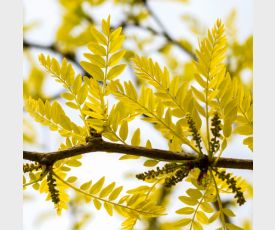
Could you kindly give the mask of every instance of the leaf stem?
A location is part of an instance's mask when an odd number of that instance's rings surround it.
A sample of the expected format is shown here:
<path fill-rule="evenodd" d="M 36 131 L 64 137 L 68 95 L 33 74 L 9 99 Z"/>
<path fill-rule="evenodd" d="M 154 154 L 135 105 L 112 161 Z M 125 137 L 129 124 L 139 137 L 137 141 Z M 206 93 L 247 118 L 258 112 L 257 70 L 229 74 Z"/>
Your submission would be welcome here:
<path fill-rule="evenodd" d="M 127 209 L 140 214 L 145 215 L 155 215 L 154 213 L 142 211 L 143 210 L 138 210 L 130 207 L 113 202 L 96 196 L 86 192 L 78 188 L 64 180 L 55 173 L 53 171 L 53 175 L 60 181 L 65 184 L 69 187 L 77 192 L 78 192 L 86 196 L 93 197 L 91 198 L 96 199 L 106 203 L 108 203 L 114 206 L 118 206 L 122 208 Z"/>
<path fill-rule="evenodd" d="M 191 222 L 190 229 L 188 230 L 192 230 L 193 223 L 199 207 L 200 207 L 201 204 L 204 199 L 205 196 L 207 191 L 208 191 L 209 185 L 208 185 L 205 191 L 198 204 L 196 208 L 193 216 Z"/>

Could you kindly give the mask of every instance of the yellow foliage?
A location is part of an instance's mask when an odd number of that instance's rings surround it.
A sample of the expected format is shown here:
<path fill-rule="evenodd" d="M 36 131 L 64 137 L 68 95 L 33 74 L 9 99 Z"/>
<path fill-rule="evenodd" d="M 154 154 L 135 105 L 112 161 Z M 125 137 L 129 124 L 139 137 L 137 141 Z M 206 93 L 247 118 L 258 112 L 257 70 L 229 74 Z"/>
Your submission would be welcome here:
<path fill-rule="evenodd" d="M 182 152 L 186 146 L 200 157 L 207 155 L 210 160 L 217 154 L 216 162 L 227 146 L 228 141 L 235 133 L 245 136 L 243 143 L 253 150 L 253 101 L 252 92 L 234 74 L 231 76 L 225 63 L 228 46 L 225 35 L 225 28 L 221 20 L 217 20 L 214 26 L 200 42 L 197 52 L 197 62 L 187 62 L 183 76 L 171 74 L 167 67 L 162 67 L 150 58 L 134 55 L 132 62 L 135 76 L 144 83 L 139 90 L 132 81 L 122 82 L 120 77 L 127 65 L 120 63 L 126 53 L 122 48 L 125 37 L 122 33 L 122 28 L 111 29 L 110 16 L 102 22 L 101 30 L 94 26 L 85 29 L 88 51 L 84 53 L 85 60 L 80 63 L 89 76 L 77 75 L 71 64 L 65 59 L 60 63 L 54 58 L 41 54 L 38 59 L 42 65 L 66 91 L 61 96 L 65 101 L 67 106 L 79 113 L 84 126 L 77 126 L 65 113 L 60 103 L 40 99 L 43 73 L 35 69 L 42 76 L 24 88 L 26 97 L 30 95 L 39 99 L 25 98 L 25 110 L 39 123 L 59 132 L 66 140 L 59 146 L 61 150 L 84 144 L 96 135 L 107 139 L 112 142 L 119 142 L 125 145 L 141 146 L 143 142 L 143 129 L 136 127 L 130 136 L 129 123 L 135 119 L 140 119 L 153 125 L 167 141 L 170 151 Z M 50 168 L 38 168 L 28 172 L 30 180 L 27 184 L 24 176 L 24 188 L 31 185 L 42 193 L 47 193 L 47 199 L 53 200 L 58 213 L 68 208 L 69 195 L 66 190 L 71 189 L 83 196 L 86 202 L 92 202 L 96 209 L 104 208 L 111 217 L 114 211 L 125 218 L 121 228 L 127 230 L 133 229 L 138 219 L 157 217 L 163 215 L 165 205 L 156 205 L 160 185 L 165 185 L 164 180 L 169 177 L 172 181 L 183 172 L 183 165 L 175 163 L 175 167 L 182 167 L 176 170 L 169 171 L 169 167 L 150 171 L 156 176 L 145 180 L 153 186 L 141 186 L 127 191 L 126 195 L 121 196 L 123 188 L 114 182 L 105 184 L 105 176 L 94 182 L 90 180 L 78 184 L 78 177 L 66 175 L 71 168 L 81 166 L 80 155 L 55 162 Z M 234 217 L 233 211 L 227 207 L 223 207 L 220 197 L 221 193 L 232 193 L 232 183 L 236 182 L 235 189 L 240 188 L 248 199 L 252 196 L 251 186 L 240 177 L 224 174 L 219 177 L 212 174 L 215 169 L 215 164 L 206 169 L 200 167 L 190 168 L 186 176 L 186 182 L 194 185 L 178 198 L 185 205 L 175 212 L 182 216 L 178 221 L 161 224 L 161 229 L 179 229 L 188 227 L 190 229 L 203 229 L 203 225 L 209 225 L 221 217 L 223 229 L 241 229 L 235 225 L 225 222 L 224 216 Z M 74 14 L 83 1 L 70 2 L 62 1 L 63 6 Z M 73 27 L 81 21 L 79 17 L 72 18 L 67 28 L 61 28 L 69 33 Z M 144 162 L 144 166 L 153 167 L 161 162 L 152 159 Z M 134 159 L 139 158 L 128 154 L 119 159 Z M 78 47 L 85 39 L 78 43 L 72 38 L 71 43 Z M 110 99 L 114 95 L 115 103 L 109 109 Z M 152 149 L 151 143 L 148 139 L 145 148 Z M 212 202 L 218 202 L 218 210 L 214 209 Z M 92 4 L 101 4 L 103 1 L 88 1 Z M 66 50 L 73 49 L 67 40 Z M 250 66 L 251 62 L 247 59 L 245 66 Z M 175 61 L 175 67 L 179 64 Z"/>

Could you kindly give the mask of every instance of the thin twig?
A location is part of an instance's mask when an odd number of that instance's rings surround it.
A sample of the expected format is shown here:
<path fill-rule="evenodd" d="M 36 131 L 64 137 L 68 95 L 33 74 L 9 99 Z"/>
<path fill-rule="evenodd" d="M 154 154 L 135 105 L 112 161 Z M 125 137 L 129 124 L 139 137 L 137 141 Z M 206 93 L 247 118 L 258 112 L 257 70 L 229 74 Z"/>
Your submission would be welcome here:
<path fill-rule="evenodd" d="M 195 54 L 190 50 L 187 48 L 182 44 L 173 38 L 171 36 L 167 31 L 167 30 L 162 22 L 159 18 L 154 12 L 149 5 L 147 0 L 144 0 L 144 6 L 147 10 L 150 15 L 161 29 L 163 31 L 161 32 L 157 32 L 154 30 L 150 30 L 156 35 L 160 35 L 166 38 L 166 40 L 172 44 L 173 44 L 181 49 L 187 54 L 194 60 L 197 60 L 197 58 Z"/>
<path fill-rule="evenodd" d="M 60 55 L 70 61 L 78 67 L 82 72 L 82 74 L 88 77 L 90 76 L 87 72 L 83 71 L 82 67 L 81 66 L 76 58 L 76 57 L 74 53 L 65 53 L 58 49 L 56 45 L 54 43 L 50 45 L 44 45 L 31 42 L 27 41 L 24 38 L 23 43 L 23 47 L 26 48 L 32 48 L 36 49 L 47 50 L 55 53 Z"/>

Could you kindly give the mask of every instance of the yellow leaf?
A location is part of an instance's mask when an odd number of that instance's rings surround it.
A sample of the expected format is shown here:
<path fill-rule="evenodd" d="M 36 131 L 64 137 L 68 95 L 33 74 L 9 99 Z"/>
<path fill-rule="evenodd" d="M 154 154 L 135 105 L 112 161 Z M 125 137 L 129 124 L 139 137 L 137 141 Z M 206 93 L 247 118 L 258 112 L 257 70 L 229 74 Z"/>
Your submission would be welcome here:
<path fill-rule="evenodd" d="M 88 190 L 90 187 L 92 183 L 92 180 L 89 181 L 85 183 L 80 186 L 80 189 L 84 190 Z"/>
<path fill-rule="evenodd" d="M 210 213 L 214 212 L 214 208 L 208 203 L 206 202 L 202 202 L 200 206 L 200 208 L 204 211 L 208 213 Z"/>
<path fill-rule="evenodd" d="M 84 69 L 85 70 L 95 79 L 99 81 L 103 81 L 104 79 L 104 74 L 102 70 L 97 66 L 88 62 L 84 61 L 79 62 Z"/>
<path fill-rule="evenodd" d="M 144 162 L 144 166 L 148 167 L 152 167 L 158 164 L 160 162 L 156 160 L 147 160 Z"/>
<path fill-rule="evenodd" d="M 107 19 L 108 20 L 102 20 L 102 30 L 106 36 L 108 36 L 110 32 L 110 14 Z"/>
<path fill-rule="evenodd" d="M 191 224 L 192 219 L 190 218 L 184 218 L 180 220 L 175 223 L 176 226 L 178 226 L 182 227 L 188 225 L 190 222 Z"/>
<path fill-rule="evenodd" d="M 151 140 L 147 140 L 146 144 L 146 148 L 152 149 L 152 145 L 150 141 Z"/>
<path fill-rule="evenodd" d="M 195 221 L 193 223 L 193 230 L 203 230 L 203 228 L 201 224 L 199 222 Z"/>
<path fill-rule="evenodd" d="M 67 180 L 67 182 L 72 183 L 74 183 L 77 179 L 77 177 L 73 176 L 69 177 Z"/>
<path fill-rule="evenodd" d="M 119 36 L 113 40 L 112 41 L 110 45 L 110 49 L 109 51 L 111 54 L 119 50 L 121 47 L 125 37 L 124 35 L 121 35 Z"/>
<path fill-rule="evenodd" d="M 88 94 L 88 89 L 86 85 L 83 85 L 80 89 L 77 95 L 77 100 L 80 105 L 82 105 L 85 101 Z"/>
<path fill-rule="evenodd" d="M 235 225 L 230 223 L 226 223 L 226 225 L 228 229 L 229 230 L 243 230 L 243 228 L 241 228 Z"/>
<path fill-rule="evenodd" d="M 126 66 L 126 64 L 123 64 L 115 66 L 111 69 L 110 69 L 107 75 L 107 79 L 109 80 L 113 80 L 115 78 L 123 72 Z"/>
<path fill-rule="evenodd" d="M 194 206 L 195 205 L 198 203 L 197 199 L 192 198 L 190 197 L 184 196 L 180 196 L 179 199 L 184 203 L 188 205 Z"/>
<path fill-rule="evenodd" d="M 80 161 L 76 160 L 70 160 L 65 164 L 69 165 L 67 166 L 78 167 L 82 165 Z"/>
<path fill-rule="evenodd" d="M 75 103 L 71 102 L 66 102 L 66 105 L 71 108 L 74 109 L 78 109 L 78 107 Z"/>
<path fill-rule="evenodd" d="M 119 134 L 122 140 L 125 141 L 127 139 L 128 133 L 128 122 L 124 120 L 121 125 L 120 129 Z"/>
<path fill-rule="evenodd" d="M 113 215 L 113 209 L 112 205 L 106 202 L 104 203 L 104 207 L 108 214 L 111 216 Z"/>
<path fill-rule="evenodd" d="M 84 53 L 84 56 L 93 64 L 99 67 L 100 68 L 104 68 L 105 66 L 105 61 L 101 56 L 88 53 Z"/>
<path fill-rule="evenodd" d="M 92 35 L 95 39 L 96 40 L 100 43 L 104 45 L 107 45 L 107 41 L 106 37 L 102 34 L 94 27 L 91 28 L 91 33 Z"/>
<path fill-rule="evenodd" d="M 114 191 L 110 194 L 109 199 L 110 201 L 114 200 L 118 197 L 121 192 L 123 188 L 122 186 L 119 187 L 113 190 Z"/>
<path fill-rule="evenodd" d="M 197 189 L 195 189 L 189 188 L 186 192 L 189 196 L 194 198 L 197 199 L 201 198 L 202 197 L 202 193 Z"/>
<path fill-rule="evenodd" d="M 222 211 L 223 213 L 229 217 L 234 217 L 235 215 L 233 211 L 227 208 L 223 208 Z"/>
<path fill-rule="evenodd" d="M 193 86 L 191 87 L 196 97 L 203 102 L 207 101 L 205 99 L 205 98 L 204 94 L 198 90 L 194 87 Z"/>
<path fill-rule="evenodd" d="M 130 217 L 126 219 L 121 225 L 121 229 L 124 230 L 132 230 L 137 220 L 137 218 L 135 217 Z"/>
<path fill-rule="evenodd" d="M 101 56 L 106 56 L 106 49 L 104 47 L 93 42 L 90 42 L 88 45 L 88 49 L 90 50 L 95 54 Z"/>
<path fill-rule="evenodd" d="M 107 186 L 100 192 L 99 196 L 102 198 L 103 198 L 110 194 L 115 186 L 115 182 L 112 183 Z"/>
<path fill-rule="evenodd" d="M 219 211 L 215 213 L 209 218 L 209 223 L 211 223 L 215 221 L 220 215 L 220 212 Z"/>
<path fill-rule="evenodd" d="M 118 63 L 125 54 L 125 52 L 127 51 L 124 50 L 120 51 L 112 55 L 108 62 L 108 66 L 111 66 L 109 67 L 113 66 Z"/>
<path fill-rule="evenodd" d="M 188 215 L 194 213 L 195 209 L 191 207 L 185 207 L 183 208 L 182 208 L 176 211 L 177 214 L 184 214 Z"/>
<path fill-rule="evenodd" d="M 141 158 L 139 156 L 129 155 L 130 154 L 126 154 L 124 155 L 118 159 L 121 160 L 125 160 L 132 159 L 136 159 Z"/>
<path fill-rule="evenodd" d="M 119 27 L 117 28 L 112 32 L 110 36 L 110 40 L 112 41 L 118 37 L 121 33 L 122 29 L 122 27 Z"/>
<path fill-rule="evenodd" d="M 82 82 L 82 76 L 80 75 L 78 75 L 74 81 L 74 82 L 72 86 L 72 91 L 76 94 L 77 94 L 81 86 Z"/>
<path fill-rule="evenodd" d="M 201 75 L 197 74 L 194 75 L 196 81 L 204 88 L 208 87 L 207 86 L 207 83 L 203 78 Z"/>
<path fill-rule="evenodd" d="M 102 206 L 101 202 L 96 199 L 93 200 L 94 205 L 98 211 L 99 209 L 100 211 L 101 206 Z"/>
<path fill-rule="evenodd" d="M 132 138 L 131 143 L 133 146 L 139 146 L 140 142 L 140 130 L 138 127 L 134 133 Z"/>
<path fill-rule="evenodd" d="M 74 99 L 74 95 L 73 95 L 70 93 L 64 92 L 66 93 L 62 93 L 61 95 L 64 99 L 69 100 L 73 100 Z"/>
<path fill-rule="evenodd" d="M 205 213 L 201 211 L 197 211 L 196 216 L 197 220 L 202 223 L 205 224 L 209 224 L 208 217 L 204 214 Z"/>
<path fill-rule="evenodd" d="M 243 140 L 243 144 L 248 145 L 248 146 L 252 152 L 253 150 L 253 137 L 248 137 Z"/>
<path fill-rule="evenodd" d="M 251 126 L 249 125 L 241 125 L 243 126 L 239 126 L 235 129 L 236 133 L 238 133 L 242 135 L 249 135 L 253 134 L 253 130 Z"/>
<path fill-rule="evenodd" d="M 103 177 L 95 183 L 91 188 L 89 192 L 92 194 L 94 194 L 98 193 L 101 189 L 104 183 L 105 179 L 105 177 Z"/>

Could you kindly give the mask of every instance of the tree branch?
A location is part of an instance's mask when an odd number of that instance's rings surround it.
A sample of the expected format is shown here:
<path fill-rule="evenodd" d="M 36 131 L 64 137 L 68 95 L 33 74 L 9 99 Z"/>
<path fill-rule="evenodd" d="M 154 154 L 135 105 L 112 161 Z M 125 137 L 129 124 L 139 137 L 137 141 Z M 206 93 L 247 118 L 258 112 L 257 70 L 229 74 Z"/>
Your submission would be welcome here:
<path fill-rule="evenodd" d="M 32 48 L 46 50 L 53 52 L 60 55 L 73 63 L 82 71 L 84 75 L 88 77 L 90 76 L 87 72 L 83 71 L 83 69 L 77 60 L 75 54 L 73 53 L 65 53 L 60 51 L 55 44 L 47 45 L 45 45 L 34 43 L 27 41 L 24 38 L 23 43 L 23 47 L 26 48 Z"/>
<path fill-rule="evenodd" d="M 48 45 L 44 45 L 35 43 L 29 42 L 24 39 L 23 42 L 23 47 L 26 48 L 33 48 L 37 49 L 46 50 L 53 52 L 60 55 L 70 61 L 78 67 L 84 76 L 90 77 L 90 74 L 85 71 L 81 66 L 79 62 L 78 62 L 74 53 L 64 53 L 59 50 L 56 46 L 55 44 Z M 66 92 L 63 90 L 48 98 L 44 98 L 51 101 L 60 98 L 61 93 Z"/>
<path fill-rule="evenodd" d="M 129 15 L 121 23 L 114 28 L 113 29 L 117 28 L 118 27 L 122 27 L 123 29 L 131 27 L 135 27 L 144 30 L 151 32 L 154 35 L 164 37 L 167 41 L 168 42 L 178 47 L 194 60 L 198 60 L 197 59 L 196 55 L 182 44 L 170 36 L 165 27 L 161 21 L 153 11 L 149 5 L 147 0 L 143 0 L 143 4 L 145 8 L 148 12 L 149 14 L 154 20 L 160 28 L 161 32 L 158 31 L 151 27 L 147 26 L 141 25 L 139 21 L 135 20 L 132 23 L 133 18 L 130 19 Z M 95 21 L 91 16 L 87 14 L 82 10 L 82 16 L 90 23 L 94 23 Z"/>
<path fill-rule="evenodd" d="M 79 155 L 92 152 L 98 152 L 98 151 L 119 153 L 132 155 L 136 156 L 140 156 L 163 161 L 189 161 L 193 163 L 200 163 L 200 159 L 195 155 L 190 153 L 182 152 L 174 152 L 165 150 L 157 149 L 150 149 L 143 147 L 127 145 L 107 142 L 99 138 L 95 138 L 86 144 L 77 146 L 64 150 L 54 152 L 40 153 L 39 152 L 23 151 L 23 157 L 25 160 L 29 160 L 38 162 L 42 164 L 52 164 L 57 161 L 60 160 Z M 228 158 L 220 158 L 216 164 L 216 167 L 253 170 L 253 161 L 251 160 L 238 159 Z M 210 164 L 214 162 L 215 158 L 210 163 Z"/>
<path fill-rule="evenodd" d="M 157 15 L 154 12 L 151 8 L 149 4 L 148 5 L 148 0 L 143 0 L 144 4 L 144 6 L 150 15 L 155 21 L 161 29 L 162 31 L 163 32 L 159 33 L 152 29 L 149 30 L 156 35 L 160 35 L 166 38 L 166 40 L 172 44 L 173 44 L 181 49 L 187 54 L 194 60 L 198 60 L 197 59 L 196 55 L 182 44 L 176 40 L 171 37 L 164 25 Z"/>

